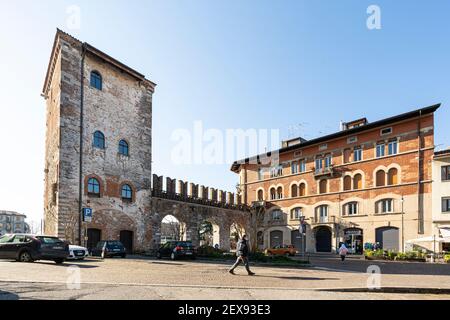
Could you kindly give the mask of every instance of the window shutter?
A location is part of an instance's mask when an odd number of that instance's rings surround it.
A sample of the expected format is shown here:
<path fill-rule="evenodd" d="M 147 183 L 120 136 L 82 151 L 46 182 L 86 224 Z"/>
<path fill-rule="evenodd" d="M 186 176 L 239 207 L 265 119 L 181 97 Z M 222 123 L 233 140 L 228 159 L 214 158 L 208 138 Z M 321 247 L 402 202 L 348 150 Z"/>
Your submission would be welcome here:
<path fill-rule="evenodd" d="M 442 166 L 441 169 L 441 181 L 442 181 L 446 180 L 447 176 L 446 171 L 447 171 L 445 166 Z"/>
<path fill-rule="evenodd" d="M 447 199 L 442 199 L 442 212 L 446 212 L 447 210 Z"/>

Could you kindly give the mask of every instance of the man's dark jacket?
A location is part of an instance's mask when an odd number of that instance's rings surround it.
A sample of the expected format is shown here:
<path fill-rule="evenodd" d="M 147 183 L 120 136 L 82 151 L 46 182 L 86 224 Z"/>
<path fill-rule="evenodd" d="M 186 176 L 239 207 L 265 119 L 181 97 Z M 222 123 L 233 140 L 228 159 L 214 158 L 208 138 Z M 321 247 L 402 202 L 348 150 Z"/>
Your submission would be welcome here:
<path fill-rule="evenodd" d="M 248 243 L 246 240 L 242 239 L 238 241 L 237 248 L 237 256 L 248 257 L 249 253 Z"/>

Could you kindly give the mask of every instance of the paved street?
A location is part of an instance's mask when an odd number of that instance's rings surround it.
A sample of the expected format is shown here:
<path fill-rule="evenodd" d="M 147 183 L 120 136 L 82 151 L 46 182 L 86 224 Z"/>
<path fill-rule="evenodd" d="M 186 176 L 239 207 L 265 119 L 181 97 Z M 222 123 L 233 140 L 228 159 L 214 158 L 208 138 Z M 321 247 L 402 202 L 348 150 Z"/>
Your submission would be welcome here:
<path fill-rule="evenodd" d="M 351 259 L 343 263 L 333 258 L 315 257 L 311 260 L 318 267 L 305 269 L 264 267 L 256 266 L 252 268 L 258 275 L 254 277 L 245 276 L 243 268 L 237 270 L 238 275 L 234 276 L 226 273 L 228 265 L 201 261 L 176 261 L 147 259 L 135 257 L 128 259 L 89 260 L 82 262 L 68 263 L 60 267 L 51 262 L 42 262 L 27 264 L 0 260 L 0 299 L 228 299 L 450 299 L 449 290 L 444 294 L 436 294 L 353 292 L 366 290 L 369 276 L 364 272 L 371 263 L 363 260 Z M 450 290 L 450 265 L 441 265 L 398 263 L 377 263 L 382 270 L 381 287 L 414 288 L 444 288 Z M 80 287 L 76 288 L 77 269 L 80 276 Z M 417 269 L 426 275 L 418 274 Z M 344 288 L 351 292 L 340 291 Z M 70 268 L 76 265 L 79 269 Z"/>

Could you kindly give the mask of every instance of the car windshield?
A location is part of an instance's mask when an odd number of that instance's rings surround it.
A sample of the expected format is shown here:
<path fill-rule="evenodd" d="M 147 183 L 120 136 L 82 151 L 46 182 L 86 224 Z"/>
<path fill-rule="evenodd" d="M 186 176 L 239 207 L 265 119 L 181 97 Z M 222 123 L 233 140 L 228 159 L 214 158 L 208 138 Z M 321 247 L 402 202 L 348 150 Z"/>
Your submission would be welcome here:
<path fill-rule="evenodd" d="M 123 247 L 122 243 L 118 241 L 108 241 L 107 245 L 109 249 L 110 248 L 119 248 Z"/>

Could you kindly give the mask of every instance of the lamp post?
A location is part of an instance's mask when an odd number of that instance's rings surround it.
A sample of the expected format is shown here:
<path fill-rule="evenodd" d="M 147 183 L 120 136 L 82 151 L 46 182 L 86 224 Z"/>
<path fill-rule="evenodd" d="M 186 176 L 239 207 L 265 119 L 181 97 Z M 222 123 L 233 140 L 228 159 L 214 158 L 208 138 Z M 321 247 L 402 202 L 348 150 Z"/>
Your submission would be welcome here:
<path fill-rule="evenodd" d="M 406 252 L 405 251 L 404 238 L 404 198 L 402 194 L 401 201 L 401 219 L 402 217 L 401 221 L 402 227 L 401 225 L 402 233 L 402 253 Z"/>

